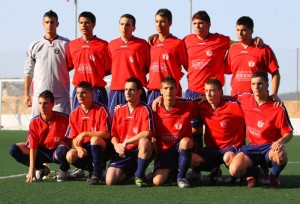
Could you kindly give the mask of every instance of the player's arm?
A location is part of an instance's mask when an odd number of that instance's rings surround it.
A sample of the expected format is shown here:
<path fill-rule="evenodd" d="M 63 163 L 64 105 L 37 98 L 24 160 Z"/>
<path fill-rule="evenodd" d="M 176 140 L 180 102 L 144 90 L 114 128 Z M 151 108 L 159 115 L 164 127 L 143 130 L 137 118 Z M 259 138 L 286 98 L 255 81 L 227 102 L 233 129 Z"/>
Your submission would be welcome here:
<path fill-rule="evenodd" d="M 122 143 L 119 142 L 119 138 L 115 136 L 112 136 L 111 142 L 113 145 L 116 152 L 117 153 L 118 153 L 120 157 L 124 157 L 125 155 L 125 148 L 122 144 Z"/>
<path fill-rule="evenodd" d="M 158 34 L 154 34 L 148 37 L 148 41 L 149 45 L 153 46 L 155 42 L 158 38 L 159 37 Z"/>
<path fill-rule="evenodd" d="M 292 131 L 290 132 L 285 134 L 279 139 L 275 142 L 273 142 L 271 148 L 273 151 L 277 151 L 284 147 L 284 144 L 288 143 L 293 137 L 293 133 Z"/>
<path fill-rule="evenodd" d="M 32 77 L 30 76 L 25 76 L 24 79 L 24 101 L 27 106 L 27 107 L 31 107 L 32 105 L 32 99 L 30 95 L 30 88 L 32 81 Z"/>
<path fill-rule="evenodd" d="M 277 71 L 273 72 L 272 75 L 272 92 L 271 97 L 273 100 L 274 101 L 280 101 L 279 97 L 277 96 L 279 88 L 280 82 L 280 74 L 278 69 Z"/>
<path fill-rule="evenodd" d="M 73 143 L 76 142 L 77 144 L 81 144 L 85 137 L 99 137 L 105 140 L 109 140 L 110 138 L 110 133 L 105 131 L 98 131 L 94 132 L 82 132 L 78 135 L 77 136 L 73 141 Z"/>
<path fill-rule="evenodd" d="M 35 177 L 35 164 L 37 152 L 37 149 L 34 149 L 30 148 L 30 152 L 29 155 L 30 159 L 30 163 L 27 177 L 26 182 L 32 182 L 34 177 Z"/>
<path fill-rule="evenodd" d="M 148 130 L 150 131 L 146 130 L 148 131 L 142 131 L 134 136 L 134 137 L 129 138 L 124 140 L 124 142 L 122 143 L 125 149 L 126 145 L 138 142 L 141 138 L 151 138 L 152 132 L 153 131 Z"/>

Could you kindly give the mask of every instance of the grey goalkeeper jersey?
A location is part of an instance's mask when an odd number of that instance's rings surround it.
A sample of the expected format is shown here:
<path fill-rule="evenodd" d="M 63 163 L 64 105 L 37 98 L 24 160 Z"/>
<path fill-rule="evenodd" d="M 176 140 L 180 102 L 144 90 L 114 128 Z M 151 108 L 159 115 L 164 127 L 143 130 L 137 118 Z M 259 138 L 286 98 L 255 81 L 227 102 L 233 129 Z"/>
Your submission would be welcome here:
<path fill-rule="evenodd" d="M 52 91 L 55 97 L 64 97 L 69 96 L 70 84 L 69 74 L 66 62 L 66 55 L 67 47 L 69 40 L 65 38 L 59 36 L 52 41 L 52 42 L 44 38 L 44 37 L 32 43 L 31 44 L 27 52 L 25 61 L 24 72 L 25 76 L 30 76 L 34 78 L 32 83 L 33 89 L 33 95 L 37 96 L 46 89 Z"/>

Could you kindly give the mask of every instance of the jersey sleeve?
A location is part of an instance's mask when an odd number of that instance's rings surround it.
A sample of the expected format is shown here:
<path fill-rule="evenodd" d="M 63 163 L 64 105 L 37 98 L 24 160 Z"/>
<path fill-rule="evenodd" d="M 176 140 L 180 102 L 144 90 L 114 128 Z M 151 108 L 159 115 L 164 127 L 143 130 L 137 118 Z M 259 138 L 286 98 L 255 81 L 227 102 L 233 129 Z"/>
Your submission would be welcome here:
<path fill-rule="evenodd" d="M 24 75 L 27 76 L 33 77 L 34 70 L 36 59 L 35 61 L 35 57 L 33 53 L 33 48 L 35 44 L 36 43 L 32 43 L 29 47 L 29 48 L 26 53 L 24 68 Z"/>

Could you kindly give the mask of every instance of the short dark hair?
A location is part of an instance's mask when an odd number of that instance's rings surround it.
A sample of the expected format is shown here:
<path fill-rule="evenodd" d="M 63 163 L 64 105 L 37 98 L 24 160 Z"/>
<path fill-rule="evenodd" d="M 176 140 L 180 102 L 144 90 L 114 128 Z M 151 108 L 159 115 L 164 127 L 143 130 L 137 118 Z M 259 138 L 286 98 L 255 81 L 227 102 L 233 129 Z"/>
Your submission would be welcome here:
<path fill-rule="evenodd" d="M 46 90 L 40 93 L 38 98 L 50 99 L 51 103 L 54 103 L 54 97 L 53 93 L 49 90 Z"/>
<path fill-rule="evenodd" d="M 83 88 L 91 92 L 93 91 L 93 87 L 92 87 L 91 83 L 85 81 L 82 81 L 77 85 L 76 89 L 79 88 Z"/>
<path fill-rule="evenodd" d="M 156 13 L 155 15 L 159 15 L 160 16 L 165 17 L 169 20 L 168 21 L 172 22 L 172 15 L 171 11 L 165 8 L 161 8 L 163 9 L 159 9 Z"/>
<path fill-rule="evenodd" d="M 210 18 L 207 12 L 205 11 L 199 11 L 197 12 L 193 15 L 192 20 L 197 19 L 205 21 L 206 23 L 210 23 Z"/>
<path fill-rule="evenodd" d="M 247 27 L 248 29 L 253 30 L 254 26 L 254 22 L 253 21 L 250 17 L 246 16 L 243 16 L 241 17 L 237 20 L 236 25 L 243 25 Z"/>
<path fill-rule="evenodd" d="M 56 13 L 54 11 L 50 10 L 44 14 L 43 18 L 46 17 L 51 17 L 49 18 L 54 17 L 55 17 L 58 22 L 58 17 Z"/>
<path fill-rule="evenodd" d="M 175 79 L 171 76 L 167 76 L 163 78 L 161 82 L 161 87 L 163 83 L 167 83 L 172 84 L 176 87 L 177 87 L 177 83 Z"/>
<path fill-rule="evenodd" d="M 212 85 L 216 86 L 219 90 L 222 90 L 222 86 L 223 86 L 221 82 L 221 81 L 216 78 L 212 78 L 208 79 L 205 83 L 207 85 Z"/>
<path fill-rule="evenodd" d="M 257 71 L 253 73 L 252 72 L 251 79 L 254 78 L 261 77 L 262 78 L 264 82 L 268 83 L 268 74 L 266 72 L 262 71 Z"/>
<path fill-rule="evenodd" d="M 126 82 L 126 83 L 129 82 L 135 83 L 136 89 L 138 90 L 142 90 L 143 88 L 143 86 L 140 80 L 134 77 L 131 77 L 127 79 Z"/>
<path fill-rule="evenodd" d="M 81 17 L 88 18 L 89 18 L 94 25 L 96 22 L 96 18 L 94 14 L 90 12 L 86 11 L 83 12 L 79 15 L 78 20 L 78 22 Z"/>
<path fill-rule="evenodd" d="M 134 27 L 136 24 L 136 20 L 134 16 L 130 14 L 123 14 L 120 18 L 120 19 L 124 17 L 125 18 L 131 19 Z"/>

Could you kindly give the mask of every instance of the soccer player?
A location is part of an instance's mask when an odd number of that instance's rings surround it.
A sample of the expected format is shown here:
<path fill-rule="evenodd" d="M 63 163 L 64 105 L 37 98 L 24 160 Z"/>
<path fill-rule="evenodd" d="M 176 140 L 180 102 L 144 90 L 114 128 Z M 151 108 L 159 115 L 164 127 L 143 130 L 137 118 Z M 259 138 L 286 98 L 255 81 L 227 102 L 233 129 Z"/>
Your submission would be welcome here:
<path fill-rule="evenodd" d="M 191 168 L 203 171 L 207 171 L 211 172 L 210 177 L 210 181 L 214 183 L 219 181 L 221 174 L 220 165 L 224 163 L 229 168 L 231 161 L 240 147 L 244 144 L 245 136 L 244 129 L 245 123 L 244 114 L 239 104 L 235 101 L 230 101 L 223 99 L 222 82 L 215 78 L 210 78 L 205 84 L 205 90 L 206 102 L 197 105 L 197 110 L 201 120 L 205 127 L 205 132 L 204 136 L 205 146 L 204 148 L 197 148 L 192 155 Z"/>
<path fill-rule="evenodd" d="M 277 188 L 280 186 L 279 177 L 280 173 L 285 167 L 288 160 L 287 155 L 287 151 L 284 146 L 287 143 L 293 138 L 293 128 L 291 124 L 286 110 L 283 104 L 279 106 L 275 106 L 273 101 L 269 95 L 268 88 L 268 77 L 266 72 L 262 71 L 256 71 L 251 76 L 251 85 L 252 93 L 245 93 L 237 96 L 237 100 L 241 103 L 245 116 L 246 126 L 246 136 L 250 144 L 242 147 L 233 159 L 229 168 L 230 174 L 235 177 L 239 177 L 244 175 L 248 177 L 248 187 L 252 187 L 256 185 L 261 171 L 257 166 L 263 163 L 273 168 L 270 174 L 270 188 Z"/>
<path fill-rule="evenodd" d="M 112 78 L 110 86 L 110 90 L 108 102 L 109 112 L 110 110 L 111 117 L 113 117 L 114 109 L 117 105 L 126 103 L 124 92 L 124 84 L 128 78 L 133 77 L 140 79 L 144 88 L 147 84 L 146 74 L 148 73 L 150 61 L 150 48 L 148 44 L 145 40 L 133 36 L 133 32 L 135 31 L 135 27 L 136 21 L 135 17 L 130 14 L 125 14 L 120 17 L 119 23 L 119 27 L 120 37 L 111 41 L 108 46 L 110 55 L 112 60 L 112 66 L 111 70 L 112 74 Z M 146 102 L 146 94 L 144 90 L 141 96 L 141 101 Z"/>
<path fill-rule="evenodd" d="M 38 105 L 40 114 L 35 116 L 31 121 L 29 127 L 28 135 L 26 143 L 19 143 L 11 145 L 9 151 L 12 157 L 13 157 L 19 162 L 29 167 L 26 182 L 31 182 L 35 179 L 39 181 L 42 180 L 43 176 L 51 172 L 48 167 L 43 165 L 43 163 L 58 163 L 60 166 L 59 173 L 57 179 L 58 182 L 65 181 L 67 177 L 70 166 L 66 159 L 66 154 L 70 147 L 70 143 L 64 136 L 67 130 L 69 118 L 67 114 L 53 111 L 54 103 L 54 97 L 51 91 L 45 90 L 38 96 Z"/>
<path fill-rule="evenodd" d="M 128 78 L 125 84 L 125 96 L 127 103 L 116 110 L 114 114 L 111 134 L 112 136 L 112 143 L 116 152 L 113 156 L 109 165 L 106 176 L 106 185 L 112 185 L 120 183 L 126 179 L 135 176 L 135 184 L 139 187 L 143 187 L 147 185 L 145 181 L 145 171 L 152 158 L 153 147 L 151 141 L 153 128 L 152 113 L 150 108 L 139 99 L 143 91 L 142 83 L 137 78 Z"/>
<path fill-rule="evenodd" d="M 160 84 L 163 78 L 167 76 L 172 76 L 176 81 L 178 93 L 177 93 L 181 98 L 181 87 L 179 82 L 182 76 L 182 66 L 187 69 L 188 62 L 187 58 L 186 49 L 183 41 L 174 36 L 170 32 L 170 27 L 172 24 L 172 13 L 167 9 L 159 9 L 155 16 L 155 23 L 156 29 L 158 33 L 158 38 L 151 47 L 150 54 L 151 57 L 149 73 L 149 79 L 147 87 L 148 89 L 147 103 L 151 104 L 154 99 L 160 95 Z"/>
<path fill-rule="evenodd" d="M 77 87 L 80 82 L 83 81 L 89 82 L 92 85 L 94 94 L 93 95 L 93 101 L 102 103 L 107 106 L 108 103 L 107 98 L 107 93 L 105 87 L 106 83 L 103 78 L 110 73 L 111 66 L 111 62 L 108 51 L 108 42 L 98 38 L 93 34 L 93 30 L 96 25 L 96 17 L 90 12 L 85 11 L 80 14 L 78 18 L 79 26 L 80 31 L 82 35 L 80 38 L 73 40 L 69 43 L 67 57 L 67 65 L 70 70 L 74 68 L 73 86 Z M 79 104 L 76 95 L 76 91 L 74 88 L 72 99 L 72 105 L 73 111 Z"/>
<path fill-rule="evenodd" d="M 180 188 L 186 188 L 191 186 L 186 178 L 186 174 L 190 164 L 193 145 L 192 136 L 192 130 L 190 124 L 194 114 L 195 110 L 193 102 L 180 100 L 176 98 L 178 85 L 176 79 L 170 76 L 168 76 L 162 80 L 160 92 L 161 92 L 163 99 L 162 105 L 158 106 L 156 112 L 153 112 L 153 119 L 155 128 L 154 135 L 157 152 L 153 174 L 153 182 L 155 186 L 162 185 L 168 182 L 168 178 L 177 173 L 177 183 Z"/>
<path fill-rule="evenodd" d="M 57 27 L 59 26 L 58 17 L 54 11 L 50 10 L 44 14 L 42 23 L 45 31 L 45 37 L 31 43 L 27 52 L 24 69 L 24 91 L 25 103 L 28 107 L 32 107 L 32 112 L 33 116 L 38 115 L 39 113 L 38 98 L 39 94 L 45 90 L 49 90 L 54 93 L 55 101 L 53 109 L 56 111 L 62 112 L 69 114 L 71 110 L 70 105 L 70 83 L 69 74 L 66 62 L 66 51 L 69 40 L 57 34 Z M 33 96 L 31 99 L 30 92 L 31 86 L 33 91 Z"/>
<path fill-rule="evenodd" d="M 228 68 L 226 71 L 227 74 L 232 74 L 231 81 L 231 95 L 240 94 L 246 92 L 251 92 L 250 82 L 251 74 L 257 70 L 263 71 L 272 75 L 272 88 L 271 97 L 274 99 L 279 100 L 277 96 L 280 81 L 279 66 L 276 59 L 275 55 L 272 50 L 269 46 L 265 45 L 259 48 L 254 45 L 252 37 L 254 25 L 253 21 L 250 17 L 244 16 L 238 19 L 236 23 L 236 32 L 239 42 L 231 45 L 228 54 Z"/>
<path fill-rule="evenodd" d="M 73 147 L 75 147 L 67 152 L 67 159 L 69 163 L 81 169 L 87 170 L 90 172 L 90 176 L 87 181 L 91 185 L 101 184 L 102 180 L 101 179 L 103 170 L 104 156 L 106 145 L 106 141 L 110 140 L 110 116 L 107 109 L 104 105 L 93 101 L 93 89 L 90 83 L 83 81 L 76 86 L 76 93 L 77 99 L 80 104 L 76 109 L 71 112 L 70 116 L 69 129 L 66 135 L 67 137 L 72 139 Z"/>

